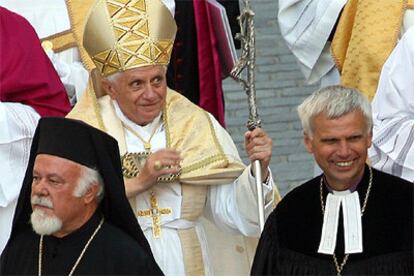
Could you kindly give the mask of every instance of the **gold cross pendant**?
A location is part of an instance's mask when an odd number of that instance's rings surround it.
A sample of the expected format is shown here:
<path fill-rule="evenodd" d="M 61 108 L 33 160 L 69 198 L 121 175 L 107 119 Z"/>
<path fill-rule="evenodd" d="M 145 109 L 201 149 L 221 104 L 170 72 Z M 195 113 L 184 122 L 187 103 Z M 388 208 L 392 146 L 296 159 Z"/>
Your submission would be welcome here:
<path fill-rule="evenodd" d="M 151 144 L 147 142 L 144 143 L 144 148 L 146 152 L 150 152 L 151 150 Z"/>
<path fill-rule="evenodd" d="M 160 222 L 161 215 L 165 215 L 173 213 L 172 212 L 171 208 L 158 208 L 158 203 L 155 195 L 154 192 L 151 192 L 151 196 L 150 200 L 151 204 L 151 209 L 143 210 L 138 211 L 137 214 L 139 217 L 152 217 L 152 224 L 153 234 L 154 238 L 160 238 L 161 232 L 161 220 Z"/>

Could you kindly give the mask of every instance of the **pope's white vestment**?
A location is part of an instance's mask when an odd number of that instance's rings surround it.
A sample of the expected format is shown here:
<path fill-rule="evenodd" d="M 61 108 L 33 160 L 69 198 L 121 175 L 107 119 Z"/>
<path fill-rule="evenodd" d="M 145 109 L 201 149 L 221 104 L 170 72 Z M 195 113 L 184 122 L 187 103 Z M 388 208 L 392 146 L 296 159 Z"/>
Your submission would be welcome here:
<path fill-rule="evenodd" d="M 149 200 L 151 191 L 156 193 L 159 208 L 172 208 L 172 213 L 168 215 L 161 215 L 161 234 L 159 238 L 154 238 L 152 230 L 152 217 L 138 217 L 139 222 L 149 242 L 155 258 L 160 267 L 166 275 L 185 275 L 185 270 L 183 262 L 183 256 L 177 229 L 184 229 L 195 226 L 202 250 L 204 266 L 206 275 L 216 275 L 210 259 L 210 254 L 219 254 L 219 252 L 209 252 L 209 247 L 202 221 L 192 222 L 180 218 L 181 210 L 181 186 L 179 182 L 167 184 L 159 183 L 150 190 L 136 196 L 136 210 L 146 210 L 152 208 Z M 208 187 L 208 193 L 204 211 L 205 216 L 213 221 L 221 230 L 234 234 L 257 237 L 259 236 L 258 220 L 256 211 L 255 186 L 254 179 L 250 173 L 250 165 L 234 183 L 224 183 L 220 185 L 212 185 Z M 218 139 L 226 154 L 239 159 L 237 150 L 230 136 L 210 114 Z M 153 129 L 159 125 L 161 118 L 157 117 L 153 122 L 143 127 L 136 125 L 125 116 L 114 101 L 113 101 L 117 116 L 125 124 L 132 128 L 147 140 L 150 136 Z M 128 152 L 144 152 L 143 143 L 133 134 L 124 128 Z M 166 140 L 164 128 L 160 127 L 151 140 L 152 152 L 166 148 Z M 271 180 L 268 185 L 263 185 L 266 201 L 265 213 L 267 218 L 273 208 L 273 189 Z"/>
<path fill-rule="evenodd" d="M 167 89 L 166 102 L 161 115 L 145 126 L 136 125 L 124 115 L 117 104 L 107 95 L 96 99 L 92 91 L 88 91 L 68 116 L 71 118 L 80 119 L 105 131 L 117 139 L 121 154 L 144 152 L 143 142 L 133 132 L 139 133 L 143 140 L 148 141 L 154 128 L 157 129 L 150 142 L 152 152 L 165 148 L 172 148 L 178 150 L 183 158 L 181 162 L 182 172 L 178 181 L 166 183 L 159 182 L 146 191 L 130 198 L 131 205 L 148 240 L 157 263 L 166 275 L 250 275 L 250 267 L 259 235 L 259 229 L 255 181 L 251 174 L 250 166 L 246 167 L 242 164 L 235 145 L 229 135 L 213 117 L 176 92 Z M 278 199 L 277 192 L 270 173 L 269 183 L 263 183 L 265 205 L 265 216 L 269 215 Z M 123 168 L 129 171 L 130 163 L 123 163 Z"/>

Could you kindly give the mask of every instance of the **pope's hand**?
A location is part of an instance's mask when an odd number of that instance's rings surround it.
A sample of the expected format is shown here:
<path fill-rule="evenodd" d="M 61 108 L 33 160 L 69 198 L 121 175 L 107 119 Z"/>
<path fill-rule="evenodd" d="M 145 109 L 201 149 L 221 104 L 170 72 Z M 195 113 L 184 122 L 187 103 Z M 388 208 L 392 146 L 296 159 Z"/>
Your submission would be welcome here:
<path fill-rule="evenodd" d="M 139 193 L 143 192 L 149 189 L 157 183 L 157 178 L 163 175 L 174 174 L 179 172 L 180 168 L 179 166 L 182 159 L 179 152 L 173 149 L 162 149 L 158 151 L 149 155 L 145 164 L 142 170 L 136 177 L 129 179 L 125 180 L 126 192 L 128 197 L 134 196 Z"/>
<path fill-rule="evenodd" d="M 247 131 L 245 134 L 245 146 L 248 156 L 251 161 L 259 160 L 261 165 L 262 181 L 264 181 L 268 176 L 268 167 L 271 159 L 272 151 L 272 141 L 271 139 L 264 130 L 260 128 L 257 128 L 252 131 Z"/>

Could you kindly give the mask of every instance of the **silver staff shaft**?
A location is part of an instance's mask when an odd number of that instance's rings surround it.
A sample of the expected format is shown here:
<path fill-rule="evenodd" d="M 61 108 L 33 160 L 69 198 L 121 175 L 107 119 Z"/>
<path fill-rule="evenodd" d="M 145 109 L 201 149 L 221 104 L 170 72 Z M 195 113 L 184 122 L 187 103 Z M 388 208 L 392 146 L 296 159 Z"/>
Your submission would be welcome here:
<path fill-rule="evenodd" d="M 249 0 L 244 0 L 244 7 L 239 18 L 238 17 L 241 32 L 235 37 L 241 41 L 242 48 L 240 59 L 231 72 L 231 76 L 242 85 L 243 88 L 248 97 L 249 114 L 249 118 L 247 123 L 247 127 L 249 130 L 253 130 L 258 127 L 261 127 L 261 121 L 257 112 L 255 81 L 255 58 L 256 60 L 255 51 L 256 51 L 255 46 L 254 13 L 250 7 Z M 253 162 L 253 166 L 255 173 L 255 178 L 257 194 L 258 210 L 260 231 L 263 231 L 265 220 L 264 211 L 263 188 L 260 161 L 257 160 Z M 241 75 L 242 71 L 247 67 L 247 81 Z"/>
<path fill-rule="evenodd" d="M 260 231 L 262 232 L 264 227 L 265 221 L 264 206 L 263 185 L 261 177 L 262 177 L 261 170 L 261 166 L 259 161 L 255 160 L 253 163 L 255 172 L 255 179 L 257 194 L 258 211 Z"/>

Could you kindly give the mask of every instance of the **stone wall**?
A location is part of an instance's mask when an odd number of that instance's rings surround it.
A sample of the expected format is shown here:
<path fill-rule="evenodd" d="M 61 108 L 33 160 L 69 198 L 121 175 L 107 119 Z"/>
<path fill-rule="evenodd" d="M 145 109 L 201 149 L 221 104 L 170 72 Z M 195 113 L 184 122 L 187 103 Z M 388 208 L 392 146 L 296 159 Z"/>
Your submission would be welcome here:
<path fill-rule="evenodd" d="M 277 21 L 278 0 L 252 0 L 251 4 L 255 13 L 256 49 L 256 87 L 258 111 L 263 123 L 263 127 L 271 136 L 273 140 L 273 155 L 271 163 L 272 172 L 280 190 L 283 195 L 296 186 L 311 178 L 313 174 L 313 157 L 307 153 L 303 145 L 301 125 L 296 112 L 296 107 L 308 95 L 316 89 L 317 85 L 306 85 L 303 77 L 294 58 L 287 47 L 281 35 Z M 228 78 L 223 83 L 226 111 L 226 118 L 227 128 L 234 140 L 244 161 L 249 163 L 244 148 L 243 135 L 246 130 L 246 124 L 248 117 L 247 97 L 242 90 L 239 84 Z"/>

